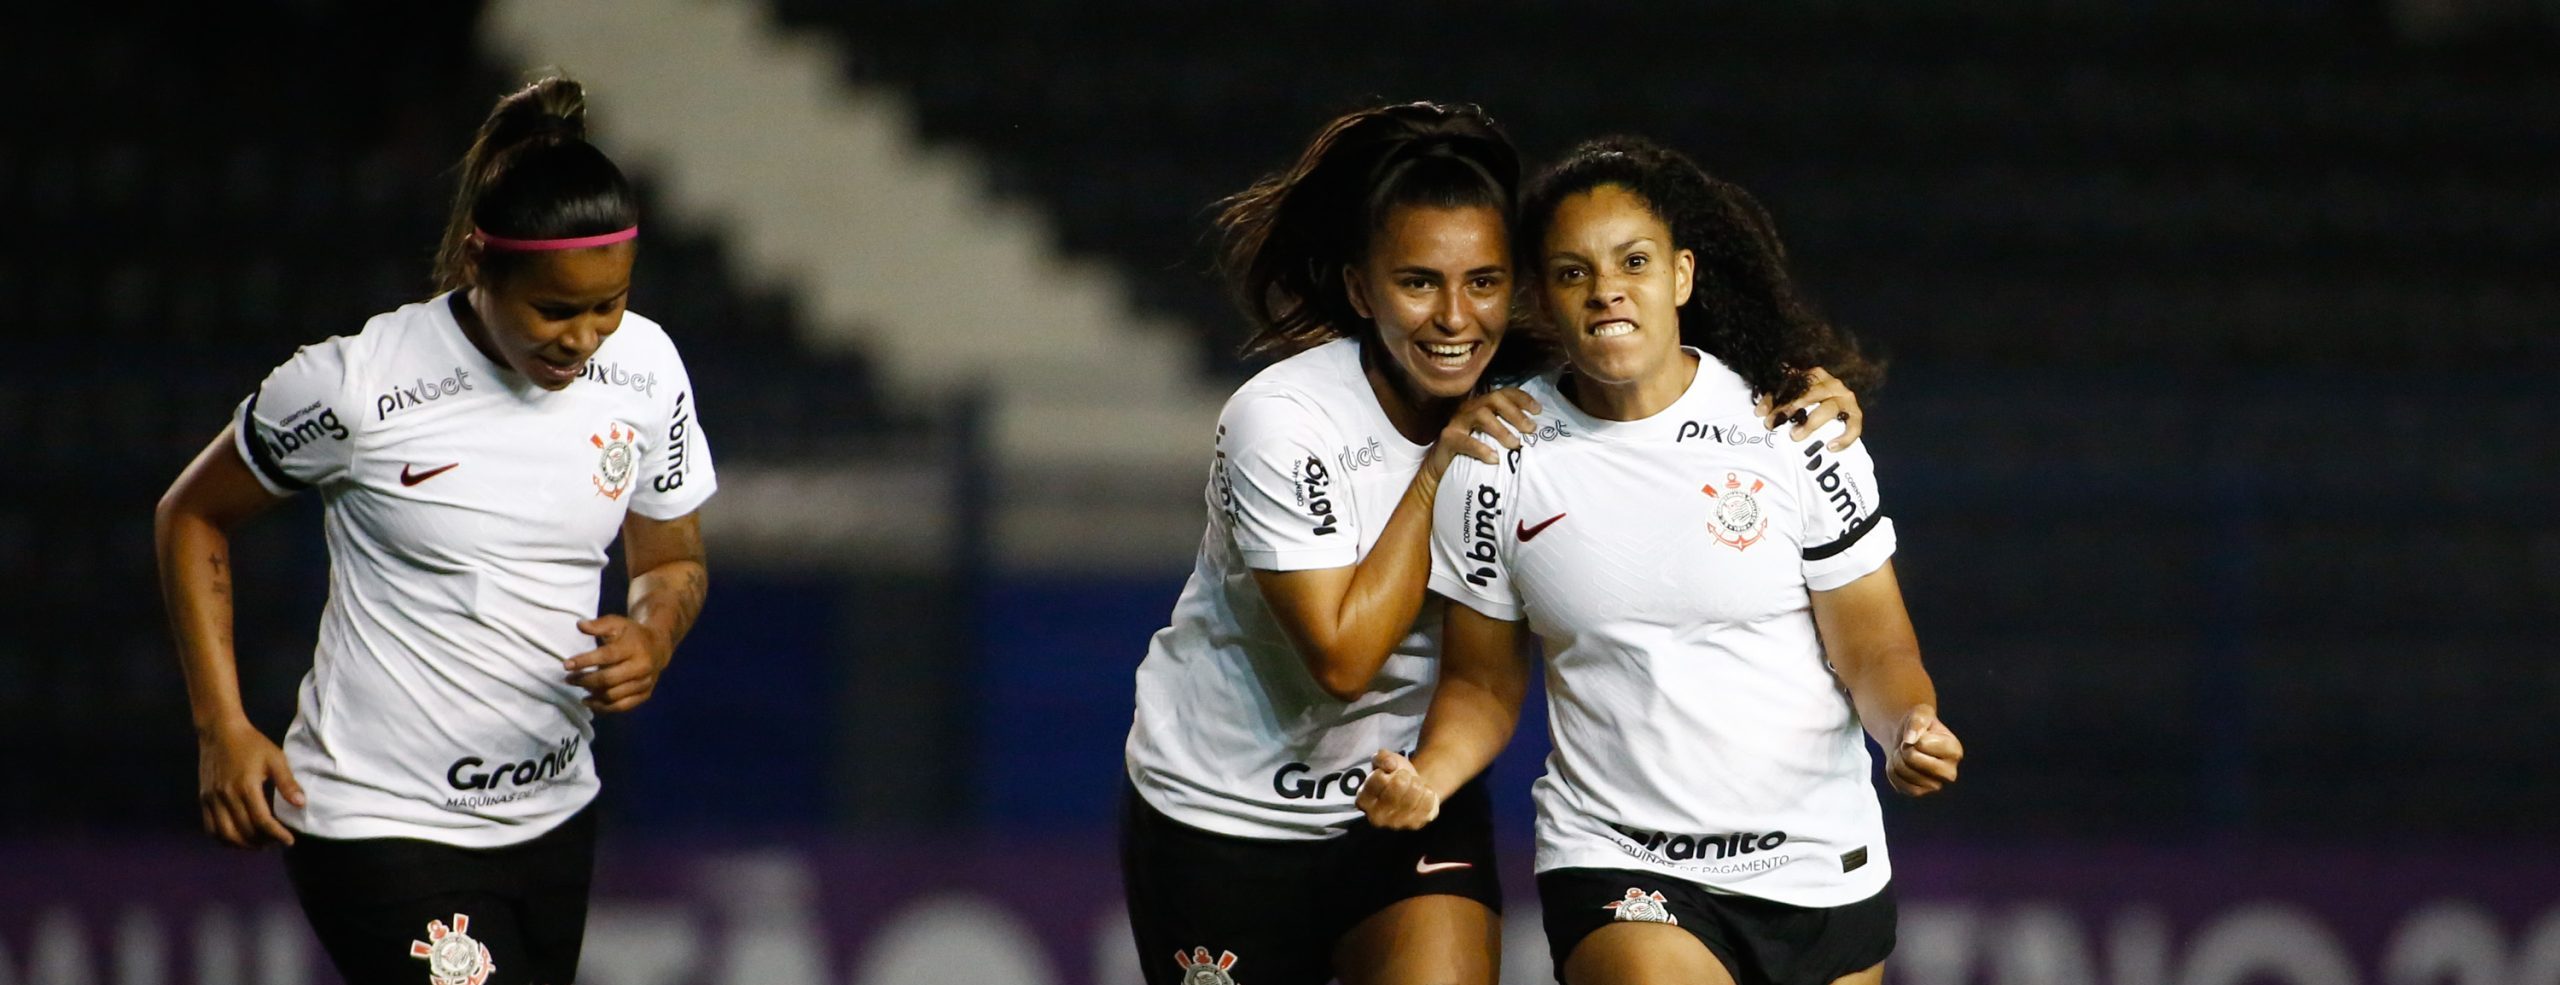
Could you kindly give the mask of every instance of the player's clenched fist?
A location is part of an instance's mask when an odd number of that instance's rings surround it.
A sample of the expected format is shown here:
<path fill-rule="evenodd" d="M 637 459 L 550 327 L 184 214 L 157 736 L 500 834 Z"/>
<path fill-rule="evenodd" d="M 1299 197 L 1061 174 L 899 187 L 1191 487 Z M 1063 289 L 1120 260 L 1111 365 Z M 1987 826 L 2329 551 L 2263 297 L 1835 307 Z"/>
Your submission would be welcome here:
<path fill-rule="evenodd" d="M 590 692 L 584 703 L 595 711 L 607 713 L 626 712 L 648 699 L 672 656 L 673 644 L 665 634 L 648 625 L 620 615 L 606 615 L 577 623 L 580 632 L 589 634 L 599 642 L 598 648 L 563 661 L 571 682 Z"/>
<path fill-rule="evenodd" d="M 1964 754 L 1961 742 L 1937 717 L 1933 706 L 1920 705 L 1907 714 L 1900 731 L 1900 740 L 1889 753 L 1887 775 L 1895 789 L 1908 795 L 1921 796 L 1936 792 L 1957 779 L 1958 766 Z"/>
<path fill-rule="evenodd" d="M 1436 818 L 1440 810 L 1441 798 L 1424 780 L 1416 768 L 1404 755 L 1382 749 L 1373 759 L 1373 771 L 1362 785 L 1355 802 L 1374 826 L 1384 829 L 1409 830 L 1421 828 Z"/>

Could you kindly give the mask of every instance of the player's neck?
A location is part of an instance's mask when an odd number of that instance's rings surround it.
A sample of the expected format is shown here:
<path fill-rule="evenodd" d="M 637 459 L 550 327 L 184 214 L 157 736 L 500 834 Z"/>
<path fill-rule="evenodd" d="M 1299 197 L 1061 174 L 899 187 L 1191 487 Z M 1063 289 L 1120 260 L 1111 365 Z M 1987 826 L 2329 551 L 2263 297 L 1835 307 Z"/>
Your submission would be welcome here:
<path fill-rule="evenodd" d="M 1679 400 L 1693 384 L 1700 367 L 1698 358 L 1685 349 L 1653 371 L 1635 379 L 1616 383 L 1600 381 L 1579 372 L 1568 373 L 1563 381 L 1564 394 L 1584 413 L 1603 420 L 1618 421 L 1642 420 L 1663 412 Z"/>
<path fill-rule="evenodd" d="M 467 341 L 495 366 L 510 367 L 494 345 L 489 335 L 490 331 L 486 320 L 479 309 L 483 296 L 477 288 L 466 287 L 453 293 L 448 307 Z"/>
<path fill-rule="evenodd" d="M 1453 399 L 1437 399 L 1415 393 L 1397 372 L 1383 366 L 1372 344 L 1361 346 L 1361 363 L 1364 375 L 1383 412 L 1402 437 L 1415 445 L 1428 445 L 1434 442 L 1460 401 Z"/>

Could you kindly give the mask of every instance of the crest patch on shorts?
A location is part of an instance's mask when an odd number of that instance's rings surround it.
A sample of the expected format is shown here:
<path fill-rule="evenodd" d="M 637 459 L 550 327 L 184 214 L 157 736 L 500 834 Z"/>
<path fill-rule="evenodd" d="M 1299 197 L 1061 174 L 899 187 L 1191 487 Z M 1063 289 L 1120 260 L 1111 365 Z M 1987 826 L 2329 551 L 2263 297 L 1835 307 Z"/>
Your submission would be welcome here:
<path fill-rule="evenodd" d="M 469 917 L 457 912 L 449 929 L 443 921 L 431 920 L 427 926 L 428 941 L 413 941 L 409 952 L 412 957 L 427 960 L 430 985 L 481 985 L 496 969 L 488 948 L 468 935 Z"/>
<path fill-rule="evenodd" d="M 1184 970 L 1183 985 L 1236 985 L 1236 981 L 1228 972 L 1238 961 L 1238 957 L 1230 951 L 1223 951 L 1213 960 L 1205 947 L 1195 947 L 1188 955 L 1178 950 L 1174 959 Z"/>
<path fill-rule="evenodd" d="M 1624 898 L 1604 904 L 1605 908 L 1613 911 L 1613 921 L 1651 922 L 1677 925 L 1676 917 L 1667 909 L 1667 898 L 1659 891 L 1648 893 L 1638 888 L 1629 888 Z"/>

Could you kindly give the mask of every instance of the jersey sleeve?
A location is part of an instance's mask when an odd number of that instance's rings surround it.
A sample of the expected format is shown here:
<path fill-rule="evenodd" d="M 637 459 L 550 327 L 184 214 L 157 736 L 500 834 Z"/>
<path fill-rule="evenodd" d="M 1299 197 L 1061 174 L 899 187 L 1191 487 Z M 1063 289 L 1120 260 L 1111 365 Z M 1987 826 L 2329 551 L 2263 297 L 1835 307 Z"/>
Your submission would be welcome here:
<path fill-rule="evenodd" d="M 1357 562 L 1361 537 L 1353 498 L 1324 453 L 1337 445 L 1331 424 L 1310 408 L 1283 394 L 1259 394 L 1233 399 L 1221 413 L 1216 448 L 1217 486 L 1232 539 L 1249 567 L 1272 572 L 1346 567 Z"/>
<path fill-rule="evenodd" d="M 670 346 L 669 372 L 658 395 L 664 409 L 654 452 L 645 463 L 630 510 L 652 520 L 674 520 L 696 511 L 717 489 L 716 472 L 689 376 L 680 359 L 673 358 Z"/>
<path fill-rule="evenodd" d="M 349 373 L 345 338 L 333 338 L 303 347 L 274 371 L 237 407 L 233 442 L 259 482 L 274 495 L 285 496 L 334 481 L 345 474 L 352 457 L 354 428 L 362 422 L 360 405 L 347 397 Z"/>
<path fill-rule="evenodd" d="M 1517 469 L 1522 451 L 1511 451 L 1499 467 L 1460 455 L 1450 466 L 1436 494 L 1433 512 L 1431 590 L 1489 617 L 1509 621 L 1522 620 L 1522 605 L 1510 567 L 1515 529 L 1513 500 L 1517 490 Z M 1480 434 L 1477 439 L 1490 447 L 1496 443 Z"/>
<path fill-rule="evenodd" d="M 1880 568 L 1890 559 L 1897 545 L 1892 521 L 1882 514 L 1872 458 L 1862 440 L 1836 454 L 1823 446 L 1839 434 L 1843 426 L 1835 422 L 1815 434 L 1800 448 L 1799 493 L 1803 523 L 1801 534 L 1803 575 L 1810 590 L 1825 591 L 1840 588 Z"/>

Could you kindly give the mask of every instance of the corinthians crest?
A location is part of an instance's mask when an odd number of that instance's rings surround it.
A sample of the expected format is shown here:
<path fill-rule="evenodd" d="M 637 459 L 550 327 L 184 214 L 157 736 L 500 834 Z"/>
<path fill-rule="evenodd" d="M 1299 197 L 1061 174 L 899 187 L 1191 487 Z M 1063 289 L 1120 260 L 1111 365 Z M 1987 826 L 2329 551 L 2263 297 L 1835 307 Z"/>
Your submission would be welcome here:
<path fill-rule="evenodd" d="M 603 434 L 591 435 L 591 442 L 602 452 L 596 472 L 591 478 L 599 495 L 616 501 L 628 489 L 635 474 L 638 453 L 634 442 L 638 432 L 614 421 Z"/>
<path fill-rule="evenodd" d="M 412 941 L 409 952 L 412 957 L 427 960 L 430 985 L 481 985 L 496 969 L 488 948 L 465 933 L 469 924 L 468 915 L 455 913 L 450 930 L 442 921 L 431 920 L 427 926 L 428 941 Z"/>
<path fill-rule="evenodd" d="M 1613 911 L 1613 921 L 1651 922 L 1677 925 L 1676 917 L 1667 909 L 1667 897 L 1658 891 L 1649 893 L 1637 888 L 1629 888 L 1623 899 L 1603 904 L 1605 908 Z"/>
<path fill-rule="evenodd" d="M 1729 472 L 1721 486 L 1712 482 L 1701 488 L 1702 492 L 1715 498 L 1713 524 L 1710 531 L 1719 542 L 1741 551 L 1760 541 L 1767 530 L 1768 516 L 1755 494 L 1764 488 L 1765 483 L 1756 477 L 1745 488 L 1736 473 Z"/>
<path fill-rule="evenodd" d="M 1237 963 L 1238 957 L 1230 951 L 1223 951 L 1213 960 L 1206 948 L 1196 947 L 1186 955 L 1178 950 L 1174 958 L 1184 970 L 1182 985 L 1237 985 L 1235 980 L 1228 971 Z"/>

